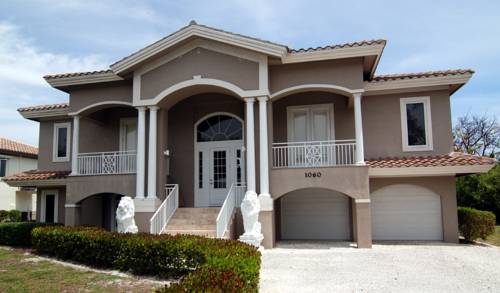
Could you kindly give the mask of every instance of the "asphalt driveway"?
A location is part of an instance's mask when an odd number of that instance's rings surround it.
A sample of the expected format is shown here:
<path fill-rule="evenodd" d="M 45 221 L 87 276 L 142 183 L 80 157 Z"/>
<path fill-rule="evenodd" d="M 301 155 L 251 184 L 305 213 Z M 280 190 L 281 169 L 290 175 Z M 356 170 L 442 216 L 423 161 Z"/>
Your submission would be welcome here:
<path fill-rule="evenodd" d="M 281 242 L 276 249 L 263 251 L 260 288 L 262 292 L 324 292 L 500 292 L 500 248 L 474 245 L 459 245 L 440 243 L 422 243 L 414 242 L 374 244 L 373 249 L 358 249 L 351 247 L 349 243 L 329 242 Z"/>

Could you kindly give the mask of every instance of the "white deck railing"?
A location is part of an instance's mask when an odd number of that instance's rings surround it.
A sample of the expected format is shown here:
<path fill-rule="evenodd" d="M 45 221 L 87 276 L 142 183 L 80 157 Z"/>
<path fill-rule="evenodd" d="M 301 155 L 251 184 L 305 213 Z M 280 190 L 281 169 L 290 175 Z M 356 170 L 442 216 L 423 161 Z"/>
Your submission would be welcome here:
<path fill-rule="evenodd" d="M 150 220 L 150 234 L 159 234 L 163 232 L 179 205 L 179 191 L 178 184 L 167 184 L 165 190 L 166 194 L 166 198 L 157 210 Z"/>
<path fill-rule="evenodd" d="M 233 183 L 223 204 L 219 212 L 216 222 L 216 238 L 223 238 L 225 233 L 228 229 L 236 207 L 239 207 L 244 196 L 246 191 L 246 183 Z"/>
<path fill-rule="evenodd" d="M 136 172 L 136 151 L 118 151 L 116 152 L 105 152 L 83 153 L 78 154 L 77 161 L 77 165 L 78 175 L 91 175 L 114 174 L 128 174 Z"/>
<path fill-rule="evenodd" d="M 315 167 L 354 165 L 356 161 L 355 156 L 355 140 L 334 140 L 330 141 L 293 142 L 279 143 L 272 143 L 273 163 L 273 168 L 292 168 Z"/>

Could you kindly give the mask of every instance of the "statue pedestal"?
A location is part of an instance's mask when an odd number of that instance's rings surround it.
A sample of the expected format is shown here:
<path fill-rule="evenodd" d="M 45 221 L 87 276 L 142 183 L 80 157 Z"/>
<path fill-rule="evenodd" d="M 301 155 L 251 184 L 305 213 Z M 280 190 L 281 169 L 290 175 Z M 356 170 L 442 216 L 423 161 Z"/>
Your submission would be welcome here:
<path fill-rule="evenodd" d="M 262 247 L 261 246 L 261 243 L 263 239 L 264 238 L 262 234 L 256 234 L 258 235 L 252 234 L 244 234 L 239 237 L 239 241 L 252 245 L 258 248 Z"/>

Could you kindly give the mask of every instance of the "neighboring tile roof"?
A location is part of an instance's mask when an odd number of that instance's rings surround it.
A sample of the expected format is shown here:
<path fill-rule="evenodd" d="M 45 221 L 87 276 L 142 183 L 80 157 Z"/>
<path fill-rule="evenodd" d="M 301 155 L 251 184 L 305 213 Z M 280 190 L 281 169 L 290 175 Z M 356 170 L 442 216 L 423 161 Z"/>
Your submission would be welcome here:
<path fill-rule="evenodd" d="M 8 176 L 2 178 L 3 181 L 34 181 L 41 180 L 62 179 L 66 178 L 72 171 L 45 171 L 35 170 L 27 171 Z"/>
<path fill-rule="evenodd" d="M 344 48 L 348 48 L 364 46 L 368 46 L 376 44 L 386 44 L 386 40 L 382 39 L 378 39 L 374 40 L 366 40 L 348 43 L 331 45 L 316 47 L 312 48 L 312 47 L 308 48 L 292 49 L 288 49 L 288 52 L 293 54 L 296 53 L 302 53 L 320 51 L 339 49 Z"/>
<path fill-rule="evenodd" d="M 444 155 L 415 157 L 389 158 L 371 159 L 366 161 L 366 163 L 369 167 L 376 168 L 384 168 L 407 167 L 428 167 L 451 166 L 463 166 L 486 165 L 491 165 L 497 162 L 494 158 L 483 157 L 461 153 L 454 152 L 448 155 Z"/>
<path fill-rule="evenodd" d="M 85 76 L 94 75 L 113 74 L 113 71 L 110 69 L 106 69 L 108 70 L 103 70 L 84 72 L 78 72 L 68 73 L 56 74 L 46 75 L 42 78 L 47 79 L 52 79 L 63 78 L 74 77 Z"/>
<path fill-rule="evenodd" d="M 395 80 L 412 79 L 423 78 L 434 77 L 449 76 L 458 75 L 473 74 L 475 70 L 467 69 L 459 69 L 455 70 L 433 71 L 413 73 L 394 74 L 382 75 L 375 76 L 370 80 L 373 82 L 386 81 Z"/>
<path fill-rule="evenodd" d="M 12 140 L 0 137 L 0 154 L 12 155 L 17 156 L 21 156 L 33 158 L 37 158 L 38 154 L 38 148 L 35 147 L 27 144 L 22 143 Z"/>
<path fill-rule="evenodd" d="M 57 103 L 59 104 L 54 104 L 42 105 L 32 106 L 20 108 L 19 107 L 18 112 L 27 112 L 36 111 L 51 110 L 64 109 L 69 108 L 69 103 Z"/>

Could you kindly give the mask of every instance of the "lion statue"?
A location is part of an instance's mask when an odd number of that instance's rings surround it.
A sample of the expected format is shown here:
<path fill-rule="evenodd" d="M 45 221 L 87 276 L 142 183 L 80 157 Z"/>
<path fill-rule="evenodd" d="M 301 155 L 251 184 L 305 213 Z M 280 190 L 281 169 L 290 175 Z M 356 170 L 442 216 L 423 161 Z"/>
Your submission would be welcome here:
<path fill-rule="evenodd" d="M 138 228 L 135 223 L 134 216 L 135 212 L 135 208 L 134 203 L 132 198 L 128 196 L 123 196 L 120 201 L 118 207 L 116 211 L 117 229 L 118 233 L 138 233 Z"/>
<path fill-rule="evenodd" d="M 243 219 L 244 230 L 245 230 L 244 234 L 240 236 L 240 241 L 259 247 L 261 242 L 263 238 L 261 231 L 261 224 L 258 219 L 259 219 L 260 207 L 260 201 L 256 193 L 250 191 L 245 194 L 245 196 L 240 206 Z"/>

